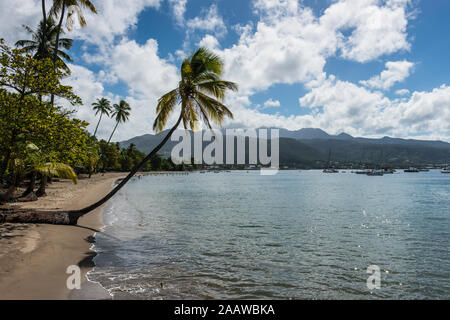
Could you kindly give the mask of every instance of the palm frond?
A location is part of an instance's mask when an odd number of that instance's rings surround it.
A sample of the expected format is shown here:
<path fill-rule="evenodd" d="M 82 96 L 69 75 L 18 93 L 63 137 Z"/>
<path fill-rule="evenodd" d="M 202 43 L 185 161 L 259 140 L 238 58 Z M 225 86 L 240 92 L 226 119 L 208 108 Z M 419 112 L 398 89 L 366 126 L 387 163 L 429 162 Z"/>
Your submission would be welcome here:
<path fill-rule="evenodd" d="M 235 83 L 227 81 L 220 80 L 216 80 L 214 81 L 202 82 L 197 85 L 200 90 L 206 92 L 204 93 L 210 94 L 219 99 L 223 101 L 225 97 L 226 90 L 237 91 L 239 87 Z"/>
<path fill-rule="evenodd" d="M 75 184 L 77 184 L 78 180 L 77 176 L 73 170 L 71 166 L 61 163 L 52 162 L 48 162 L 38 167 L 35 170 L 42 174 L 51 177 L 56 177 L 54 176 L 64 179 L 70 179 Z"/>
<path fill-rule="evenodd" d="M 163 129 L 171 113 L 174 109 L 179 99 L 179 93 L 178 89 L 174 89 L 161 97 L 158 101 L 157 110 L 156 108 L 157 116 L 153 125 L 153 129 L 157 132 L 161 132 Z"/>

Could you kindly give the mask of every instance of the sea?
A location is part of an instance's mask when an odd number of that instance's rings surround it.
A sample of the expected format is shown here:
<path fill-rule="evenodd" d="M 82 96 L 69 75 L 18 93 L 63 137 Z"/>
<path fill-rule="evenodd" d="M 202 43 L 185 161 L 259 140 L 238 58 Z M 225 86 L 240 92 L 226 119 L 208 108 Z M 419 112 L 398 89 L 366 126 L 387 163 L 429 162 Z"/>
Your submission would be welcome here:
<path fill-rule="evenodd" d="M 89 279 L 100 283 L 116 299 L 450 299 L 450 175 L 443 174 L 438 170 L 416 173 L 399 172 L 383 176 L 356 175 L 349 170 L 333 174 L 325 174 L 317 170 L 297 170 L 281 171 L 274 176 L 260 175 L 259 171 L 195 172 L 185 175 L 151 175 L 135 178 L 112 199 L 103 212 L 104 230 L 96 234 L 94 268 L 88 275 Z"/>

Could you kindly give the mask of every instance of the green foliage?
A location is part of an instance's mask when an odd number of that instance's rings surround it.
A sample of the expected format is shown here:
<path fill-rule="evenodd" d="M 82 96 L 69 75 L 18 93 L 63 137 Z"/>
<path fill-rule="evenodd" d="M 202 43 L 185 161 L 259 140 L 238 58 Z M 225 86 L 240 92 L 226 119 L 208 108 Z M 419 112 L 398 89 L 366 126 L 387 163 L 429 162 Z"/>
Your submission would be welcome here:
<path fill-rule="evenodd" d="M 59 67 L 55 69 L 50 59 L 37 60 L 20 50 L 8 48 L 0 39 L 0 159 L 0 175 L 4 174 L 6 169 L 10 168 L 9 173 L 14 173 L 14 167 L 19 172 L 21 167 L 16 160 L 20 159 L 24 164 L 29 166 L 34 163 L 33 148 L 28 147 L 31 142 L 41 153 L 41 167 L 46 166 L 50 175 L 61 174 L 69 169 L 62 166 L 53 167 L 49 164 L 83 165 L 88 151 L 87 145 L 88 137 L 85 131 L 88 123 L 75 119 L 69 118 L 68 114 L 59 107 L 53 105 L 45 99 L 51 94 L 67 99 L 72 105 L 81 103 L 81 99 L 73 93 L 72 88 L 61 84 L 60 79 L 68 74 L 58 62 Z M 72 175 L 66 173 L 67 178 Z M 38 166 L 34 164 L 37 170 Z"/>
<path fill-rule="evenodd" d="M 72 105 L 81 104 L 81 99 L 74 94 L 70 86 L 65 86 L 60 83 L 60 79 L 71 74 L 66 70 L 64 70 L 61 61 L 57 61 L 55 69 L 53 62 L 48 58 L 39 60 L 26 53 L 22 50 L 16 49 L 11 49 L 3 43 L 3 39 L 0 39 L 0 86 L 19 95 L 17 100 L 22 101 L 24 97 L 36 94 L 42 97 L 48 96 L 52 94 L 65 99 L 69 101 Z"/>

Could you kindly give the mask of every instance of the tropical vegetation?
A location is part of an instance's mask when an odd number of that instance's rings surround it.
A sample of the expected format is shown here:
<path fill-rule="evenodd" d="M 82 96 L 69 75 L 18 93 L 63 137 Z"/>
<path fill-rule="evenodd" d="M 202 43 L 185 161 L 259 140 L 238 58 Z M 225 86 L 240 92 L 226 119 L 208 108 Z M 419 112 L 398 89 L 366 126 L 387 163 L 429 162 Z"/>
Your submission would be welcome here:
<path fill-rule="evenodd" d="M 66 212 L 44 213 L 34 212 L 26 217 L 19 215 L 13 221 L 75 224 L 79 217 L 103 204 L 127 183 L 138 171 L 159 170 L 184 170 L 183 165 L 176 165 L 169 159 L 162 158 L 158 152 L 181 123 L 185 129 L 195 129 L 202 120 L 212 131 L 212 121 L 220 126 L 226 117 L 233 117 L 232 113 L 223 103 L 227 90 L 237 90 L 237 85 L 222 79 L 223 61 L 205 48 L 200 48 L 183 61 L 180 70 L 181 77 L 178 86 L 159 99 L 156 108 L 157 115 L 152 127 L 157 132 L 161 132 L 174 112 L 178 112 L 177 120 L 159 144 L 148 155 L 139 151 L 133 143 L 122 149 L 119 144 L 111 142 L 120 124 L 129 121 L 132 108 L 124 99 L 114 104 L 104 97 L 99 97 L 92 105 L 93 112 L 99 118 L 92 135 L 87 129 L 89 123 L 75 118 L 75 111 L 66 107 L 76 108 L 84 103 L 71 87 L 63 84 L 63 79 L 70 76 L 70 66 L 65 63 L 73 61 L 68 53 L 74 41 L 69 38 L 62 38 L 65 19 L 68 32 L 72 30 L 76 15 L 81 27 L 86 25 L 82 8 L 96 13 L 95 5 L 90 0 L 54 0 L 48 13 L 46 6 L 46 0 L 42 0 L 42 19 L 36 29 L 24 25 L 31 38 L 16 41 L 16 48 L 9 47 L 0 38 L 0 202 L 17 201 L 31 201 L 46 195 L 46 185 L 56 178 L 69 179 L 77 184 L 79 174 L 91 175 L 100 171 L 121 171 L 130 173 L 113 190 L 97 202 L 80 210 Z M 107 141 L 97 139 L 99 128 L 105 118 L 111 118 L 116 122 Z"/>

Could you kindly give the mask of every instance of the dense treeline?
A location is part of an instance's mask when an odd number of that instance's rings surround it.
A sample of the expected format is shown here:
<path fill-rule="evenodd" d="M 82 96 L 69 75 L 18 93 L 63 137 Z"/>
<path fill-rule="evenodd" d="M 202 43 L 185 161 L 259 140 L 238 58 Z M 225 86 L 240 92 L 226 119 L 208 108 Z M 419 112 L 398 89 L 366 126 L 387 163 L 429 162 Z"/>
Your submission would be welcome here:
<path fill-rule="evenodd" d="M 100 158 L 98 163 L 98 167 L 108 171 L 119 171 L 128 172 L 145 158 L 146 154 L 138 150 L 134 144 L 132 144 L 127 148 L 122 148 L 121 150 L 119 143 L 108 143 L 102 139 L 98 144 L 100 153 Z M 159 155 L 155 155 L 146 163 L 142 169 L 142 171 L 151 171 L 149 170 L 158 171 L 181 171 L 185 169 L 183 166 L 174 164 L 170 159 L 163 158 Z"/>

